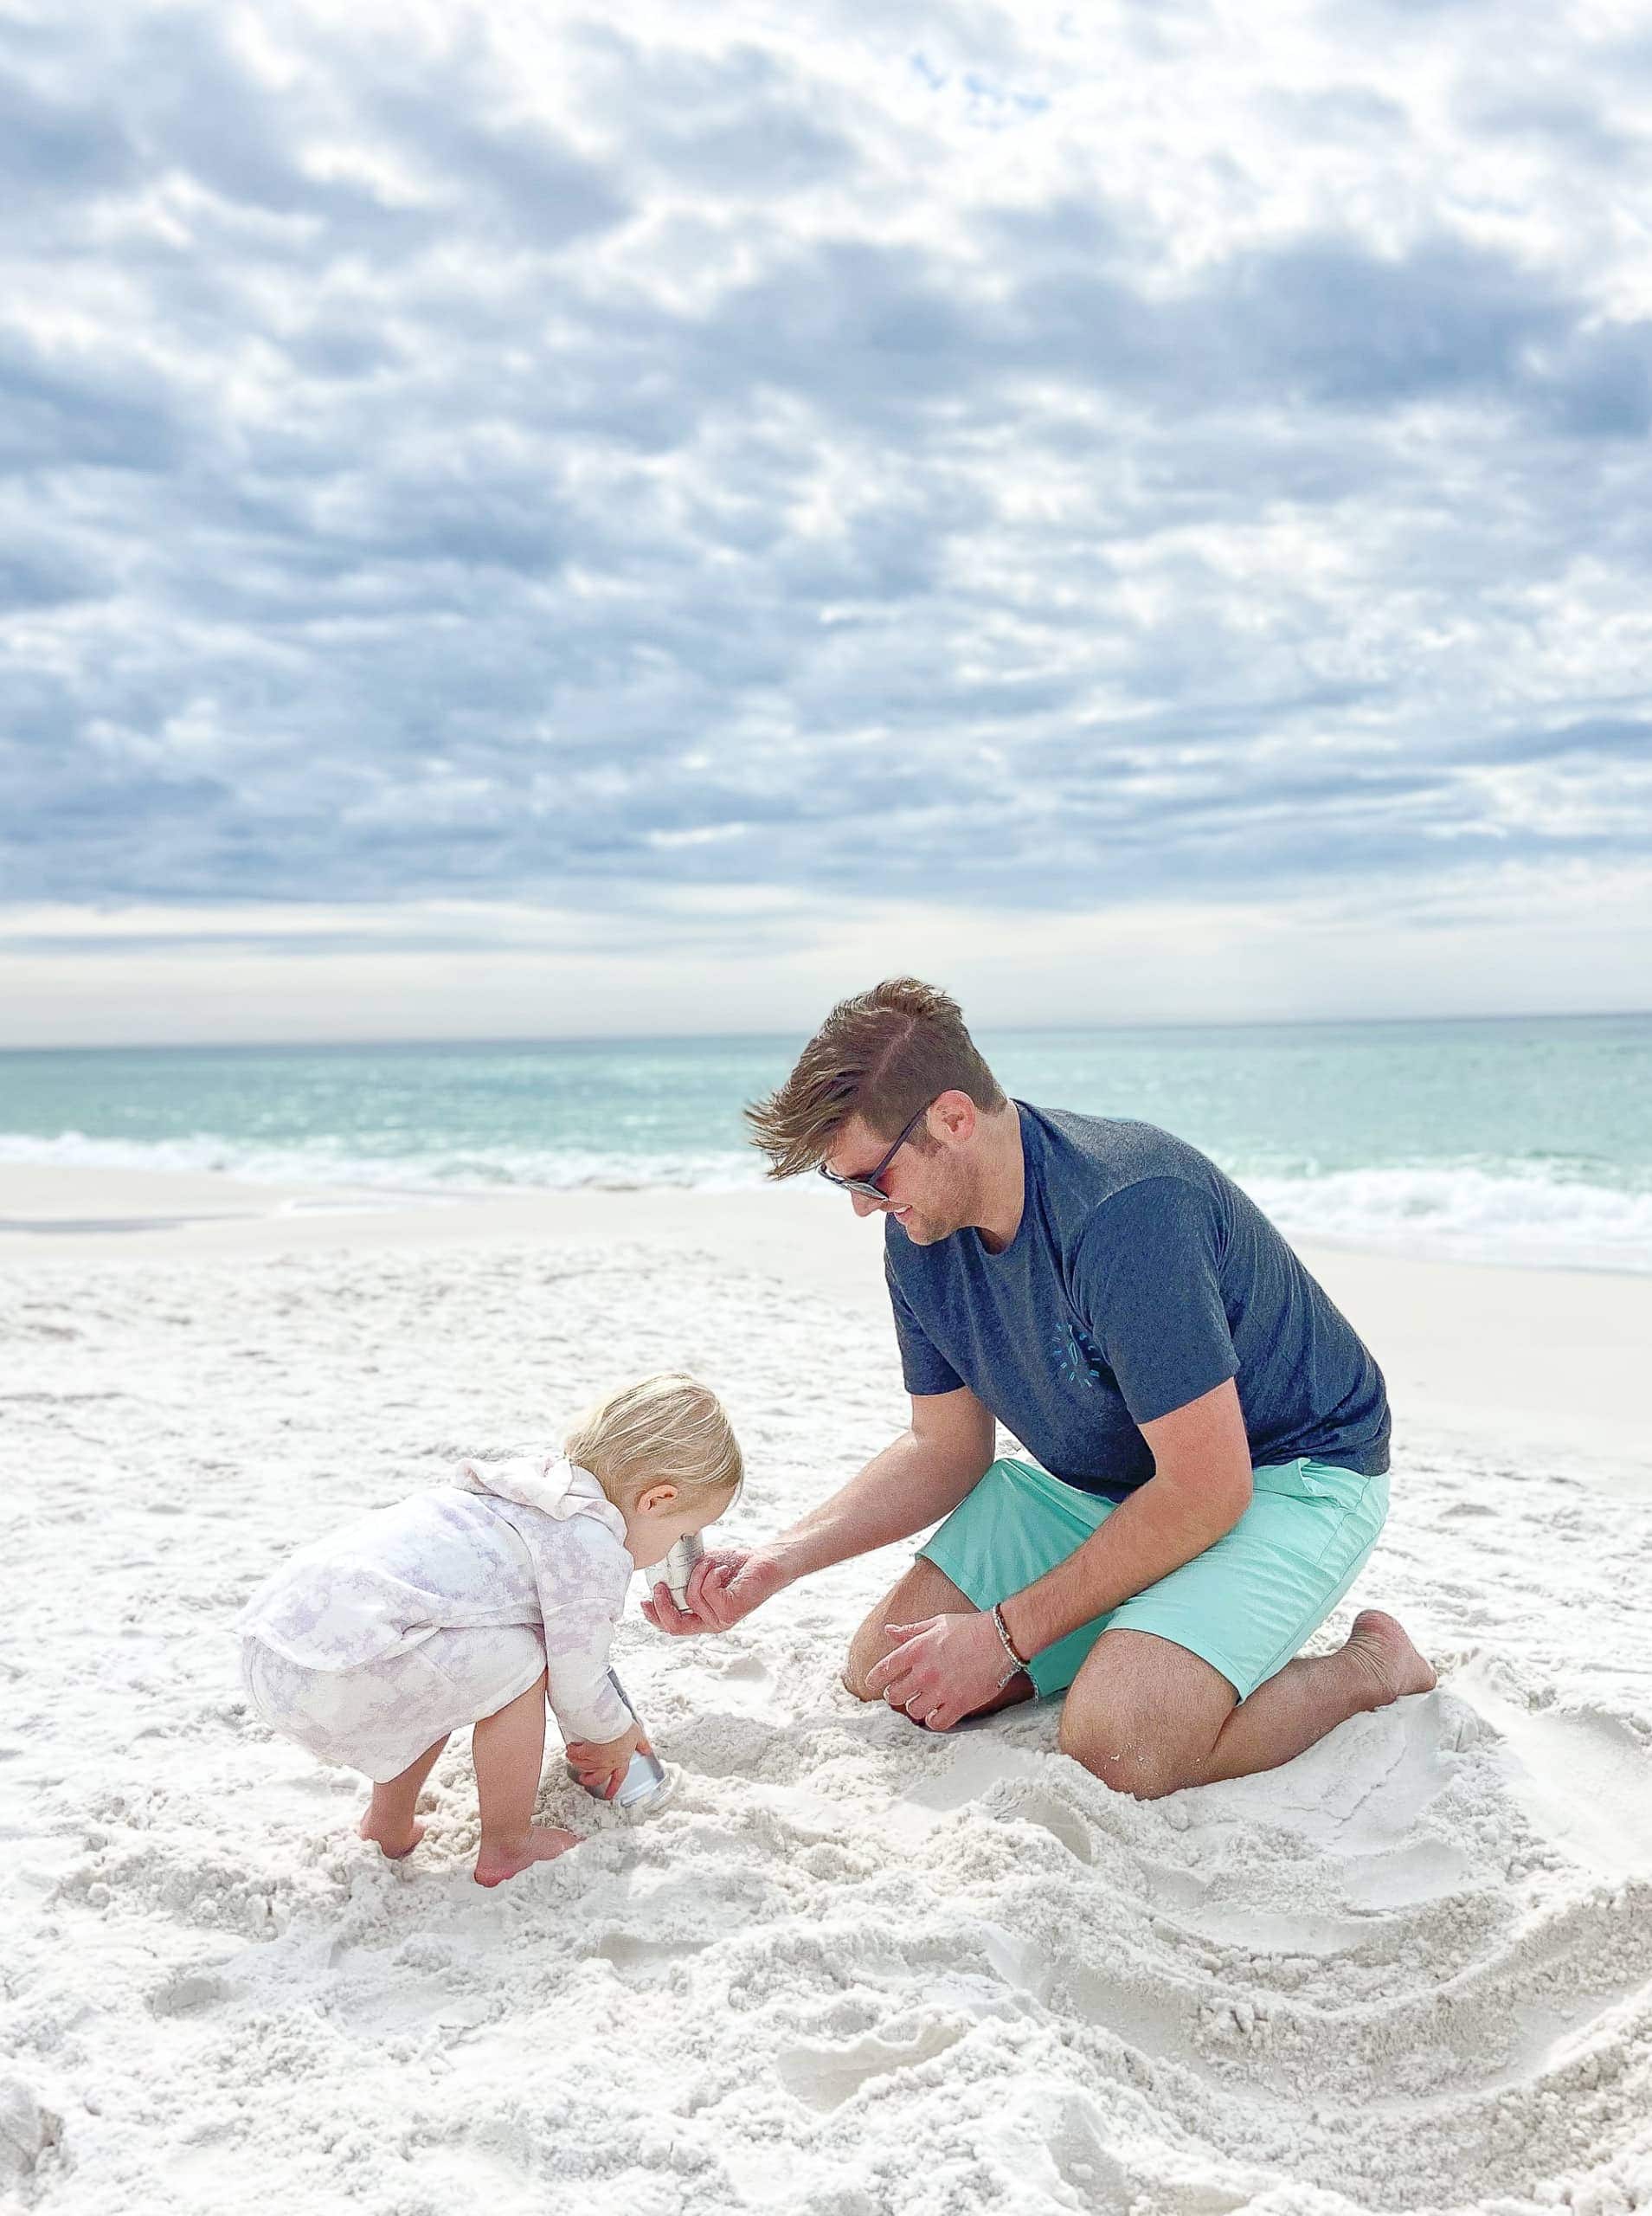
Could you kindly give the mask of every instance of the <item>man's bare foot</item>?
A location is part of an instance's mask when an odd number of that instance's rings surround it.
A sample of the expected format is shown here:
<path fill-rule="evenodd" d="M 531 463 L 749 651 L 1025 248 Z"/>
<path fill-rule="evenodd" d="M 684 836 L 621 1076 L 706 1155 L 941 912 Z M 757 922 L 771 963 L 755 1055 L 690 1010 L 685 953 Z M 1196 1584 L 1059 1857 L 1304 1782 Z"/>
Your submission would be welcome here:
<path fill-rule="evenodd" d="M 397 1825 L 384 1818 L 376 1818 L 370 1807 L 362 1818 L 358 1826 L 359 1837 L 369 1842 L 377 1844 L 387 1858 L 400 1860 L 409 1855 L 425 1834 L 426 1826 L 416 1820 Z"/>
<path fill-rule="evenodd" d="M 1377 1697 L 1372 1705 L 1384 1705 L 1403 1696 L 1428 1692 L 1437 1684 L 1436 1672 L 1395 1618 L 1381 1611 L 1368 1609 L 1358 1613 L 1344 1651 L 1355 1658 L 1370 1678 Z"/>
<path fill-rule="evenodd" d="M 486 1887 L 496 1886 L 524 1871 L 535 1863 L 553 1860 L 580 1842 L 580 1836 L 564 1829 L 533 1826 L 524 1839 L 506 1844 L 485 1842 L 479 1852 L 473 1874 L 476 1882 Z"/>

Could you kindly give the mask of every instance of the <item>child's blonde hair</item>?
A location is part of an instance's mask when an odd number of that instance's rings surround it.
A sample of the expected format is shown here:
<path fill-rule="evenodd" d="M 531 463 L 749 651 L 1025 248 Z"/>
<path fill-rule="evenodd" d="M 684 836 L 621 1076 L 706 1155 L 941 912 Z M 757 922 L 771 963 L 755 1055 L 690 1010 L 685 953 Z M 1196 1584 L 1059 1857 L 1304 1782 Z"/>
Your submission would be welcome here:
<path fill-rule="evenodd" d="M 572 1428 L 563 1444 L 569 1459 L 595 1475 L 610 1501 L 625 1507 L 651 1484 L 672 1483 L 691 1499 L 723 1493 L 736 1495 L 743 1482 L 743 1458 L 726 1414 L 713 1392 L 684 1373 L 660 1373 L 616 1391 L 588 1410 Z"/>

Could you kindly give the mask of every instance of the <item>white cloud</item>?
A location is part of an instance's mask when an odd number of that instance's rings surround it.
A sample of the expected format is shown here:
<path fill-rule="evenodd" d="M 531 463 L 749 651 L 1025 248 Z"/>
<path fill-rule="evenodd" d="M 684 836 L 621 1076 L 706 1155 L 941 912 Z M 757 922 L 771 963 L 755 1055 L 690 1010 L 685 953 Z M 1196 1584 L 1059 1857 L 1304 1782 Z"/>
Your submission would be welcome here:
<path fill-rule="evenodd" d="M 755 1008 L 845 970 L 886 970 L 868 931 L 1025 951 L 1048 937 L 1177 950 L 1154 999 L 1200 944 L 1267 943 L 1269 963 L 1210 974 L 1214 1004 L 1254 1014 L 1320 1008 L 1285 886 L 1381 899 L 1391 1006 L 1439 1004 L 1437 887 L 1521 870 L 1519 909 L 1491 897 L 1451 991 L 1548 1006 L 1542 933 L 1570 945 L 1576 871 L 1615 888 L 1600 914 L 1644 912 L 1652 716 L 1652 307 L 1632 214 L 1652 184 L 1652 48 L 1612 6 L 1478 5 L 986 9 L 632 10 L 622 27 L 580 10 L 102 4 L 0 27 L 0 903 L 251 917 L 238 950 L 157 952 L 151 934 L 13 932 L 13 1021 L 48 1023 L 49 979 L 93 1032 L 123 1006 L 226 1002 L 258 1028 L 346 1023 L 376 1002 L 390 963 L 413 1006 L 442 902 L 470 918 L 421 1022 L 465 1022 L 492 936 L 507 1003 L 530 1002 L 563 915 L 588 918 L 591 1005 L 689 1006 L 697 964 L 735 965 Z M 794 937 L 768 976 L 738 903 L 783 904 Z M 1573 969 L 1578 1003 L 1599 1004 L 1623 931 L 1603 931 L 1604 957 Z"/>

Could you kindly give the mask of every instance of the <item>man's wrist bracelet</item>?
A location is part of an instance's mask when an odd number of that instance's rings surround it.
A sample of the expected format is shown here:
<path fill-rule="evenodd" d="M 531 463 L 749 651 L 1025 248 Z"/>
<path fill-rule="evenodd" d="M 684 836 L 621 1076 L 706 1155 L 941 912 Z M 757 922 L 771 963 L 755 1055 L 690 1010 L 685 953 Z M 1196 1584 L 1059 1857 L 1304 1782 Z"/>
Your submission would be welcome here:
<path fill-rule="evenodd" d="M 1002 1613 L 1001 1604 L 995 1604 L 990 1611 L 991 1618 L 999 1636 L 1010 1665 L 1004 1677 L 1000 1682 L 1000 1691 L 1015 1675 L 1028 1669 L 1027 1659 L 1021 1656 L 1009 1633 Z"/>

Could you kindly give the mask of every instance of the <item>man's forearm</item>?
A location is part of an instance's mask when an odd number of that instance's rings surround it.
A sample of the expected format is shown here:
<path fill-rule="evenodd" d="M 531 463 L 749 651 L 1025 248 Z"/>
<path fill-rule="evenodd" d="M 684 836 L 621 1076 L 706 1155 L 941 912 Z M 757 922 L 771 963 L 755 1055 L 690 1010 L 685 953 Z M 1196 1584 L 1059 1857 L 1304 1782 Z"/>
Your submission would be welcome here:
<path fill-rule="evenodd" d="M 980 1479 L 991 1459 L 990 1445 L 979 1459 L 922 1440 L 909 1431 L 875 1457 L 835 1495 L 762 1548 L 762 1552 L 781 1563 L 788 1582 L 915 1534 L 947 1516 Z"/>
<path fill-rule="evenodd" d="M 1244 1509 L 1225 1494 L 1167 1480 L 1157 1476 L 1119 1504 L 1090 1538 L 1051 1570 L 1003 1603 L 1003 1620 L 1019 1652 L 1030 1658 L 1203 1553 L 1237 1522 Z"/>

